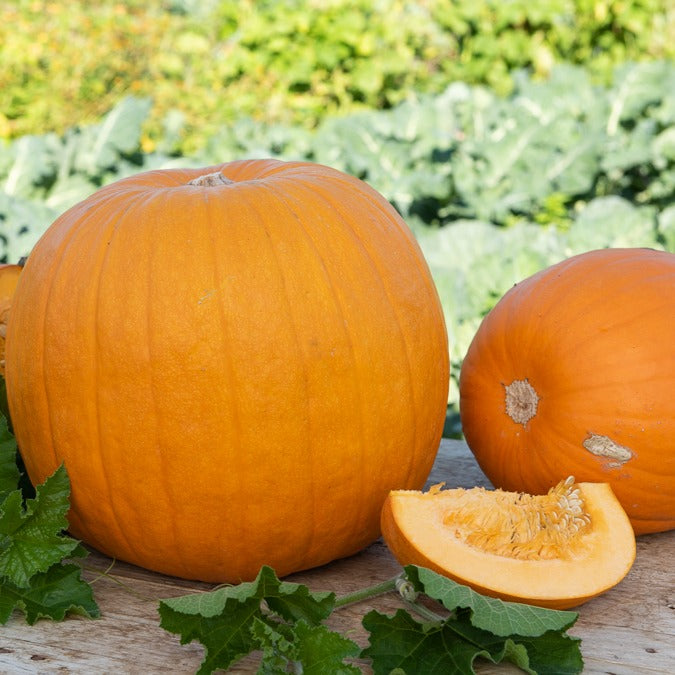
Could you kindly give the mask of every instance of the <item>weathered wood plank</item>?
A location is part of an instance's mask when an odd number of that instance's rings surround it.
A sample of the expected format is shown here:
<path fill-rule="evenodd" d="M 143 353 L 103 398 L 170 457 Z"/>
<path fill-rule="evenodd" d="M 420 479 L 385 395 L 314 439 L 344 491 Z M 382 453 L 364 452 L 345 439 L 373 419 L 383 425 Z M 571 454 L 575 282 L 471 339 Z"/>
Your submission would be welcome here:
<path fill-rule="evenodd" d="M 100 620 L 92 621 L 76 617 L 62 623 L 42 621 L 29 628 L 17 614 L 6 626 L 0 628 L 0 673 L 12 673 L 194 673 L 202 660 L 204 650 L 197 644 L 181 646 L 177 637 L 160 629 L 157 605 L 159 599 L 209 589 L 208 585 L 157 575 L 123 563 L 114 563 L 110 577 L 97 578 L 94 589 L 103 615 Z M 675 672 L 675 532 L 641 537 L 638 542 L 638 556 L 632 571 L 618 587 L 581 607 L 579 621 L 570 632 L 581 638 L 587 673 L 626 675 Z M 307 584 L 315 590 L 330 590 L 343 594 L 395 576 L 401 570 L 382 542 L 378 541 L 358 555 L 288 578 Z M 448 487 L 490 485 L 463 443 L 444 440 L 428 484 L 445 481 Z M 366 635 L 359 622 L 371 606 L 383 611 L 393 611 L 400 606 L 392 594 L 362 606 L 345 607 L 330 619 L 330 625 L 342 631 L 351 631 L 350 635 L 362 645 L 366 644 Z M 520 672 L 512 667 L 483 664 L 476 670 L 482 674 Z M 88 567 L 103 570 L 108 568 L 110 560 L 94 552 L 86 562 Z M 232 673 L 252 673 L 258 668 L 255 658 L 248 658 L 232 669 Z M 96 578 L 95 571 L 87 571 L 88 579 Z"/>

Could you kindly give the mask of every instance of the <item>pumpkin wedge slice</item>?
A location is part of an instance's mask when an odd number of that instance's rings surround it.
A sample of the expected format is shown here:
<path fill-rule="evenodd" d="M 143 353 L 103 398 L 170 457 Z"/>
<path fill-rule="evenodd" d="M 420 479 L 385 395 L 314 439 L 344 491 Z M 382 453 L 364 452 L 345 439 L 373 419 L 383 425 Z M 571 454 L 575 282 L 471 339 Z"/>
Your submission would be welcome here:
<path fill-rule="evenodd" d="M 576 483 L 571 476 L 541 496 L 481 488 L 443 490 L 440 484 L 426 492 L 402 490 L 390 492 L 384 504 L 381 516 L 382 534 L 391 552 L 402 565 L 414 564 L 431 569 L 486 595 L 503 599 L 559 609 L 574 607 L 615 586 L 630 570 L 636 554 L 635 534 L 628 518 L 608 483 Z"/>

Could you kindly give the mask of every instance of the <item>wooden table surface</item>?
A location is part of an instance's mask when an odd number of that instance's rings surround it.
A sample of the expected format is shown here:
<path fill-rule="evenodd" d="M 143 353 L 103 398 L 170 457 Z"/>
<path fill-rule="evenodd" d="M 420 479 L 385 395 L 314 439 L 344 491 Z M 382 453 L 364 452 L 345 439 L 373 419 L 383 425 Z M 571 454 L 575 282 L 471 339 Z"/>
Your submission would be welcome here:
<path fill-rule="evenodd" d="M 75 617 L 59 623 L 43 619 L 30 628 L 17 613 L 0 630 L 0 673 L 195 673 L 203 657 L 203 648 L 197 643 L 181 646 L 178 637 L 159 628 L 158 599 L 209 589 L 209 585 L 162 576 L 93 553 L 85 562 L 88 567 L 105 570 L 112 564 L 109 577 L 101 577 L 91 570 L 86 573 L 87 579 L 94 580 L 95 596 L 102 613 L 101 619 L 91 620 Z M 675 673 L 675 531 L 639 537 L 637 559 L 628 576 L 615 588 L 579 608 L 580 617 L 569 633 L 581 638 L 586 673 L 633 675 L 640 673 Z M 313 590 L 330 590 L 343 594 L 393 577 L 401 570 L 380 539 L 360 554 L 311 571 L 293 575 L 287 579 L 307 584 Z M 429 483 L 445 481 L 448 487 L 490 485 L 462 442 L 443 440 Z M 351 630 L 350 636 L 363 645 L 367 644 L 360 620 L 370 608 L 394 612 L 400 605 L 392 593 L 362 605 L 344 607 L 328 620 L 328 625 L 342 631 Z M 505 673 L 522 671 L 509 665 L 497 666 L 482 661 L 475 669 L 480 673 Z M 249 657 L 230 669 L 230 673 L 251 673 L 257 670 L 257 659 Z M 363 673 L 372 672 L 364 663 Z"/>

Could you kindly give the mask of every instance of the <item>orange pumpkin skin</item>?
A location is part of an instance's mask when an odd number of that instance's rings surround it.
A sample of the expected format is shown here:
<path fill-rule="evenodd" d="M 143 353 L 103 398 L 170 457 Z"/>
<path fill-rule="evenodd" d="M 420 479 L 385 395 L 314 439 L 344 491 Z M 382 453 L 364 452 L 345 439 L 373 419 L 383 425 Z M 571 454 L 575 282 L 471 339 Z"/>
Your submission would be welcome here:
<path fill-rule="evenodd" d="M 265 563 L 283 575 L 355 553 L 378 537 L 380 508 L 391 488 L 422 487 L 434 461 L 444 423 L 449 376 L 447 336 L 439 299 L 423 257 L 410 231 L 387 201 L 361 181 L 320 165 L 251 159 L 200 170 L 166 170 L 143 173 L 105 187 L 57 219 L 34 248 L 21 275 L 8 328 L 7 375 L 10 408 L 19 446 L 32 482 L 41 482 L 64 461 L 71 480 L 70 532 L 106 554 L 163 573 L 214 582 L 251 580 Z M 217 178 L 196 186 L 187 183 L 203 174 Z"/>
<path fill-rule="evenodd" d="M 538 494 L 571 473 L 578 481 L 610 483 L 638 534 L 675 529 L 675 331 L 675 254 L 645 249 L 605 249 L 577 255 L 536 274 L 509 290 L 482 322 L 464 360 L 460 376 L 460 409 L 464 435 L 480 466 L 496 487 Z"/>
<path fill-rule="evenodd" d="M 0 375 L 4 376 L 5 354 L 5 345 L 6 329 L 10 310 L 14 294 L 22 268 L 22 266 L 14 264 L 0 264 Z"/>

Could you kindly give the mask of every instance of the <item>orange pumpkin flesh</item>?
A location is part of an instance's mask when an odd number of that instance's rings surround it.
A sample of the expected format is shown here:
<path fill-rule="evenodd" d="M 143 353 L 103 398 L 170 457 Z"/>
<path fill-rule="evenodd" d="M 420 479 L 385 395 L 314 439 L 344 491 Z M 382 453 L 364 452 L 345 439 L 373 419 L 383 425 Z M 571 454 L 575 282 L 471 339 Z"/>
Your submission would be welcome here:
<path fill-rule="evenodd" d="M 262 160 L 235 162 L 205 169 L 153 171 L 106 186 L 56 220 L 30 254 L 18 286 L 8 328 L 7 377 L 10 408 L 18 443 L 32 482 L 41 482 L 64 461 L 72 485 L 71 533 L 111 556 L 171 575 L 217 582 L 251 580 L 265 563 L 283 575 L 355 553 L 378 537 L 380 508 L 390 489 L 422 487 L 434 461 L 445 420 L 448 382 L 448 346 L 441 306 L 425 261 L 410 231 L 386 200 L 359 180 L 319 165 Z"/>
<path fill-rule="evenodd" d="M 561 483 L 542 497 L 481 488 L 442 490 L 437 486 L 426 493 L 414 491 L 392 491 L 384 504 L 381 518 L 383 535 L 390 550 L 402 565 L 413 564 L 429 568 L 487 595 L 507 600 L 560 609 L 577 606 L 616 585 L 628 572 L 636 556 L 635 537 L 629 520 L 608 484 L 590 483 L 573 484 L 569 481 Z"/>
<path fill-rule="evenodd" d="M 538 273 L 513 287 L 483 320 L 463 362 L 460 377 L 460 407 L 463 433 L 481 468 L 495 486 L 508 490 L 542 493 L 562 475 L 575 475 L 579 481 L 608 482 L 631 519 L 637 534 L 667 530 L 675 527 L 675 360 L 675 254 L 644 249 L 606 249 L 578 255 Z"/>
<path fill-rule="evenodd" d="M 10 264 L 0 264 L 0 375 L 4 376 L 5 364 L 5 340 L 9 313 L 13 299 L 14 294 L 22 268 L 20 265 Z"/>

